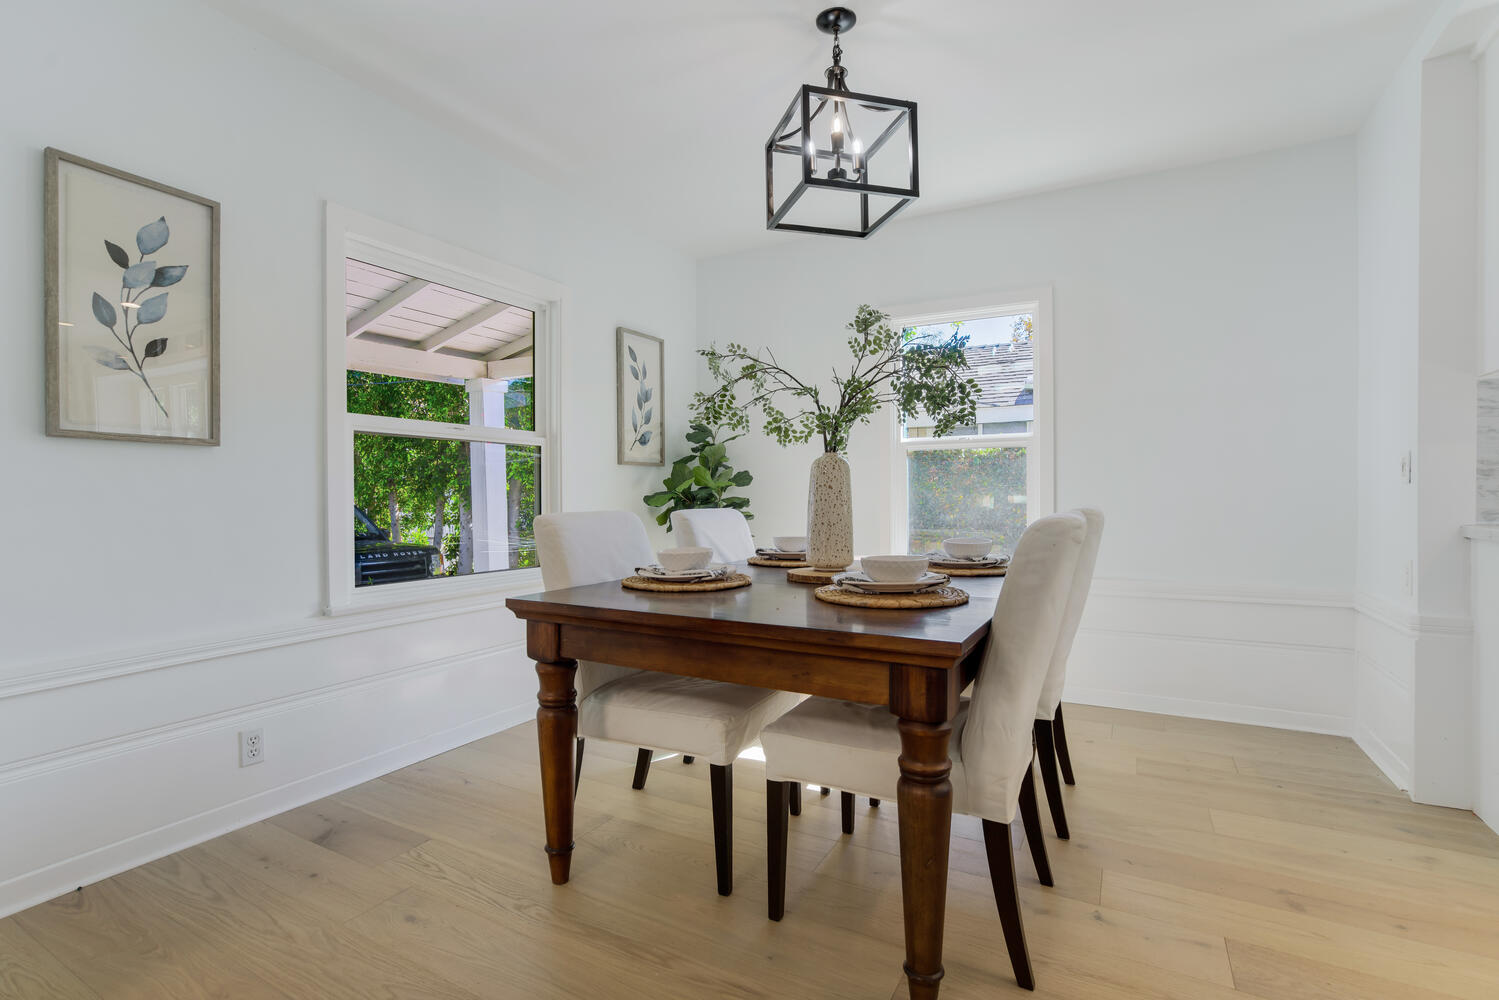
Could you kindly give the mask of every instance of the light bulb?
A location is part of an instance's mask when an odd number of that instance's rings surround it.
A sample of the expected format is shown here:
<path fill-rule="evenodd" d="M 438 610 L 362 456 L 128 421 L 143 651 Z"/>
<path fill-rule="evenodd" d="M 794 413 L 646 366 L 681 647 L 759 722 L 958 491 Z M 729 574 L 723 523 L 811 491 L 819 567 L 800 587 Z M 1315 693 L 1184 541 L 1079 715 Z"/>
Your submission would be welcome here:
<path fill-rule="evenodd" d="M 841 138 L 843 131 L 843 120 L 840 114 L 835 113 L 832 120 L 832 124 L 831 128 L 833 136 Z"/>
<path fill-rule="evenodd" d="M 855 138 L 852 145 L 852 163 L 854 171 L 857 173 L 863 171 L 863 155 L 862 142 L 857 138 Z"/>
<path fill-rule="evenodd" d="M 809 165 L 809 171 L 815 173 L 817 162 L 815 143 L 809 139 L 807 146 L 807 153 Z"/>

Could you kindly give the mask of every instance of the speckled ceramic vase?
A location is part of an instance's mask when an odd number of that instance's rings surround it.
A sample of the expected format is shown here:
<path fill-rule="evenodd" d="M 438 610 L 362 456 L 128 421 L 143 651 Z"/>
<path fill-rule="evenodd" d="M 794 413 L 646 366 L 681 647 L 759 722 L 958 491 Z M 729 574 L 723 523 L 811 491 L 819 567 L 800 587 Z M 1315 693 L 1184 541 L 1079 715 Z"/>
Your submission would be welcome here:
<path fill-rule="evenodd" d="M 847 568 L 853 562 L 853 525 L 850 466 L 837 452 L 826 452 L 812 463 L 809 480 L 807 525 L 808 545 L 808 561 L 813 568 L 839 570 Z"/>

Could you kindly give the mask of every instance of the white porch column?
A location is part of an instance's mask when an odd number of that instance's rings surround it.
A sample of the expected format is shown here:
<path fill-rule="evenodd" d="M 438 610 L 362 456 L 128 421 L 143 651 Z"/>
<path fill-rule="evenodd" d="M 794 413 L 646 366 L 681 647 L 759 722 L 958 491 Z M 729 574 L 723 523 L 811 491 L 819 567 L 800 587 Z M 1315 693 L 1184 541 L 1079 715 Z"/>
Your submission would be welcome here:
<path fill-rule="evenodd" d="M 509 543 L 506 492 L 506 445 L 485 443 L 470 443 L 474 573 L 509 569 Z M 480 379 L 466 381 L 470 404 L 471 421 L 476 425 L 487 426 L 486 413 L 499 425 L 503 422 L 506 383 Z"/>

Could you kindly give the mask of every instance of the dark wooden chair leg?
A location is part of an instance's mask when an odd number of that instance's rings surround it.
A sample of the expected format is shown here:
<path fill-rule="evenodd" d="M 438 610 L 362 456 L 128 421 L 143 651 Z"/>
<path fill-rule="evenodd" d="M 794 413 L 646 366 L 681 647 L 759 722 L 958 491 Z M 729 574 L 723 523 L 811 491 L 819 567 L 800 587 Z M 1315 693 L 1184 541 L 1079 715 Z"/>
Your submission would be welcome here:
<path fill-rule="evenodd" d="M 632 789 L 639 790 L 644 789 L 652 760 L 652 752 L 645 748 L 638 748 L 637 757 L 632 784 Z"/>
<path fill-rule="evenodd" d="M 881 800 L 877 798 L 869 798 L 869 804 L 871 808 L 877 808 L 880 806 Z"/>
<path fill-rule="evenodd" d="M 768 918 L 777 922 L 784 916 L 789 823 L 788 812 L 791 805 L 792 790 L 799 787 L 799 783 L 767 780 L 768 906 Z"/>
<path fill-rule="evenodd" d="M 802 809 L 802 783 L 798 781 L 784 783 L 789 786 L 789 809 L 790 815 L 795 816 L 801 815 Z"/>
<path fill-rule="evenodd" d="M 1037 719 L 1034 724 L 1034 738 L 1044 786 L 1057 837 L 1063 840 L 1070 838 L 1057 770 L 1057 762 L 1051 721 Z"/>
<path fill-rule="evenodd" d="M 1019 799 L 1019 811 L 1039 882 L 1045 886 L 1052 886 L 1054 883 L 1045 846 L 1035 789 L 1032 768 L 1028 767 L 1022 783 Z"/>
<path fill-rule="evenodd" d="M 692 764 L 696 758 L 691 755 L 682 755 L 682 763 L 685 765 Z"/>
<path fill-rule="evenodd" d="M 715 856 L 718 893 L 723 896 L 731 895 L 732 888 L 732 765 L 710 765 L 710 778 L 714 833 Z"/>
<path fill-rule="evenodd" d="M 576 798 L 580 781 L 585 745 L 585 738 L 581 737 L 577 737 L 575 743 L 574 798 Z"/>
<path fill-rule="evenodd" d="M 1063 781 L 1068 785 L 1075 785 L 1074 775 L 1070 759 L 1063 719 L 1062 706 L 1059 704 L 1054 715 L 1053 727 L 1057 758 L 1059 762 Z"/>
<path fill-rule="evenodd" d="M 982 824 L 992 886 L 1007 948 L 1018 986 L 1028 990 L 1036 989 L 1026 945 L 1008 825 L 985 819 Z"/>
<path fill-rule="evenodd" d="M 855 797 L 852 792 L 844 791 L 841 795 L 841 810 L 842 832 L 847 835 L 851 835 L 854 831 L 854 813 Z"/>

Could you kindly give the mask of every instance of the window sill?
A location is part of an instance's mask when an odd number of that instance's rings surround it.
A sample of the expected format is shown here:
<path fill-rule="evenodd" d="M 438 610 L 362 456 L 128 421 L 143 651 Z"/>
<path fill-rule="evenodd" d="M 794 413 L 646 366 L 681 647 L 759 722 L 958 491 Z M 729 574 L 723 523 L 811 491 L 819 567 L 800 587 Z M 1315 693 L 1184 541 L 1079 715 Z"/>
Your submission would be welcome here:
<path fill-rule="evenodd" d="M 345 595 L 346 602 L 325 608 L 324 616 L 333 618 L 380 611 L 429 609 L 446 614 L 458 611 L 477 610 L 502 604 L 506 597 L 542 591 L 544 587 L 539 568 L 527 568 L 452 580 L 426 580 L 356 589 L 351 595 Z"/>

